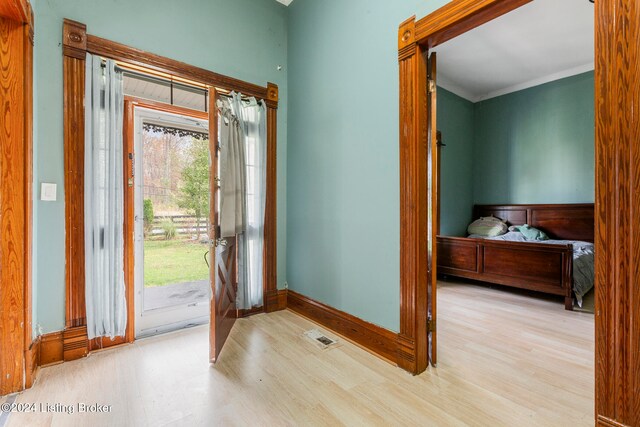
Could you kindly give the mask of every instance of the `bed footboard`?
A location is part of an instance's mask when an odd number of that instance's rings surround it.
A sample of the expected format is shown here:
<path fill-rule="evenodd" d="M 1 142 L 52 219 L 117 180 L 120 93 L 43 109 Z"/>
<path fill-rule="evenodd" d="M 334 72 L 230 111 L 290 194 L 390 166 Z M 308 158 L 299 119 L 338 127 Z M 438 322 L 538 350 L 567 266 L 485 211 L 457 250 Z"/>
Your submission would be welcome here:
<path fill-rule="evenodd" d="M 572 274 L 573 250 L 572 245 L 555 245 L 540 243 L 498 241 L 493 240 L 437 236 L 437 267 L 439 273 L 457 277 L 461 277 L 508 286 L 532 290 L 565 297 L 565 308 L 569 310 L 573 309 Z"/>

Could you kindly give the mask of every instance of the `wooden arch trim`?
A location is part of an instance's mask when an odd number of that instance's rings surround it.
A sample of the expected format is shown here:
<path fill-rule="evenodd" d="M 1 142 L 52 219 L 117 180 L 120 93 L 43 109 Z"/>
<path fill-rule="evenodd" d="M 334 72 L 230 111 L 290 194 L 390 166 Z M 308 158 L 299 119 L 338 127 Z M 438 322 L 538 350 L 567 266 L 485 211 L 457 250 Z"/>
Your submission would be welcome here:
<path fill-rule="evenodd" d="M 261 86 L 230 77 L 168 58 L 88 34 L 86 25 L 65 18 L 63 25 L 64 158 L 65 174 L 65 214 L 66 236 L 65 246 L 66 264 L 66 321 L 63 333 L 63 360 L 72 360 L 85 356 L 93 346 L 87 340 L 86 321 L 84 262 L 84 185 L 83 177 L 84 161 L 84 85 L 86 52 L 190 80 L 223 91 L 234 91 L 265 100 L 267 107 L 267 186 L 265 234 L 264 293 L 264 311 L 269 312 L 278 310 L 276 237 L 277 211 L 276 173 L 278 86 L 272 83 Z M 133 327 L 131 319 L 127 328 L 126 341 L 133 341 Z"/>

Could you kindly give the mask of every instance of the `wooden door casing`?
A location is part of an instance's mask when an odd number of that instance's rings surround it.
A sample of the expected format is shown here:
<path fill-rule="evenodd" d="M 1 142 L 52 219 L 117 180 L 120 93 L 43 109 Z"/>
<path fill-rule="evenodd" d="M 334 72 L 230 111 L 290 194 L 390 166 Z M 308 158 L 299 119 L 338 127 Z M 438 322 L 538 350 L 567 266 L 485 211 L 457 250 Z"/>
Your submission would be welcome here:
<path fill-rule="evenodd" d="M 29 222 L 27 208 L 27 194 L 24 190 L 26 177 L 25 162 L 26 135 L 23 120 L 25 113 L 25 104 L 22 97 L 25 91 L 25 45 L 24 23 L 0 16 L 0 50 L 3 56 L 0 66 L 3 81 L 0 85 L 0 105 L 2 105 L 2 124 L 0 128 L 0 228 L 0 334 L 0 395 L 16 392 L 23 389 L 25 363 L 25 307 L 28 303 L 25 299 L 25 268 L 26 260 L 25 222 Z"/>
<path fill-rule="evenodd" d="M 264 272 L 265 312 L 278 310 L 276 235 L 277 196 L 276 178 L 277 114 L 279 94 L 277 84 L 271 83 L 261 86 L 200 68 L 133 47 L 88 34 L 86 25 L 64 18 L 62 33 L 63 68 L 65 187 L 65 216 L 66 300 L 65 304 L 66 324 L 63 334 L 64 348 L 64 360 L 73 360 L 87 355 L 91 345 L 87 338 L 85 322 L 83 252 L 78 249 L 83 247 L 84 238 L 83 195 L 83 179 L 82 175 L 84 144 L 84 60 L 87 52 L 117 61 L 155 73 L 182 78 L 213 88 L 217 88 L 225 92 L 234 91 L 266 100 L 268 121 L 267 136 L 268 141 L 267 164 L 267 211 L 265 225 L 265 245 Z M 212 110 L 211 96 L 208 112 Z M 30 307 L 25 309 L 25 313 L 31 313 Z"/>
<path fill-rule="evenodd" d="M 598 426 L 640 426 L 640 263 L 640 229 L 637 225 L 640 208 L 640 118 L 637 113 L 640 109 L 640 3 L 632 0 L 595 1 L 596 48 L 595 69 L 595 171 L 596 185 L 595 208 L 595 304 L 596 344 L 595 348 L 596 422 Z"/>
<path fill-rule="evenodd" d="M 428 188 L 428 199 L 430 220 L 428 226 L 428 287 L 427 294 L 428 344 L 429 362 L 435 367 L 437 363 L 437 258 L 436 242 L 439 231 L 439 189 L 440 185 L 439 166 L 439 141 L 437 129 L 437 54 L 434 52 L 429 55 L 427 64 L 428 104 L 428 120 L 427 131 L 430 148 L 428 152 L 427 167 L 430 178 Z"/>
<path fill-rule="evenodd" d="M 0 252 L 0 395 L 20 391 L 33 385 L 38 352 L 37 340 L 32 341 L 32 218 L 33 116 L 33 63 L 34 17 L 29 0 L 4 0 L 0 6 L 0 41 L 2 82 L 0 86 L 0 104 L 3 108 L 0 135 L 0 225 L 1 233 Z"/>

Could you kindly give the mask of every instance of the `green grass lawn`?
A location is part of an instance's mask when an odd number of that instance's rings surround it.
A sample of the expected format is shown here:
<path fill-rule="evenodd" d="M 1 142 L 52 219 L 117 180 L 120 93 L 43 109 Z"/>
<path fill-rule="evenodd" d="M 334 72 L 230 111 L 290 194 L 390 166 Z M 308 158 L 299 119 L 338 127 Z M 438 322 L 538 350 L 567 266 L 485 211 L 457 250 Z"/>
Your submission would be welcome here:
<path fill-rule="evenodd" d="M 144 281 L 145 287 L 153 287 L 192 281 L 205 280 L 209 279 L 209 270 L 203 257 L 204 253 L 208 250 L 208 245 L 196 242 L 181 240 L 144 240 Z"/>

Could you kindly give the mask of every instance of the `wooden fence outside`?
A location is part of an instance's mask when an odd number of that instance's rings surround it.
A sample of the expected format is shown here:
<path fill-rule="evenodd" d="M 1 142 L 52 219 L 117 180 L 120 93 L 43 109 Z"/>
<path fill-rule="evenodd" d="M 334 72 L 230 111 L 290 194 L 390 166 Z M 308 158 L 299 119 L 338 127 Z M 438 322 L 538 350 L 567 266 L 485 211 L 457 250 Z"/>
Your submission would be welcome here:
<path fill-rule="evenodd" d="M 199 230 L 201 237 L 206 236 L 208 229 L 208 218 L 201 217 L 199 225 L 195 216 L 185 215 L 171 215 L 167 216 L 154 216 L 154 221 L 153 221 L 150 233 L 148 233 L 147 237 L 162 237 L 165 233 L 164 224 L 168 222 L 175 224 L 177 235 L 191 235 L 195 236 Z"/>

